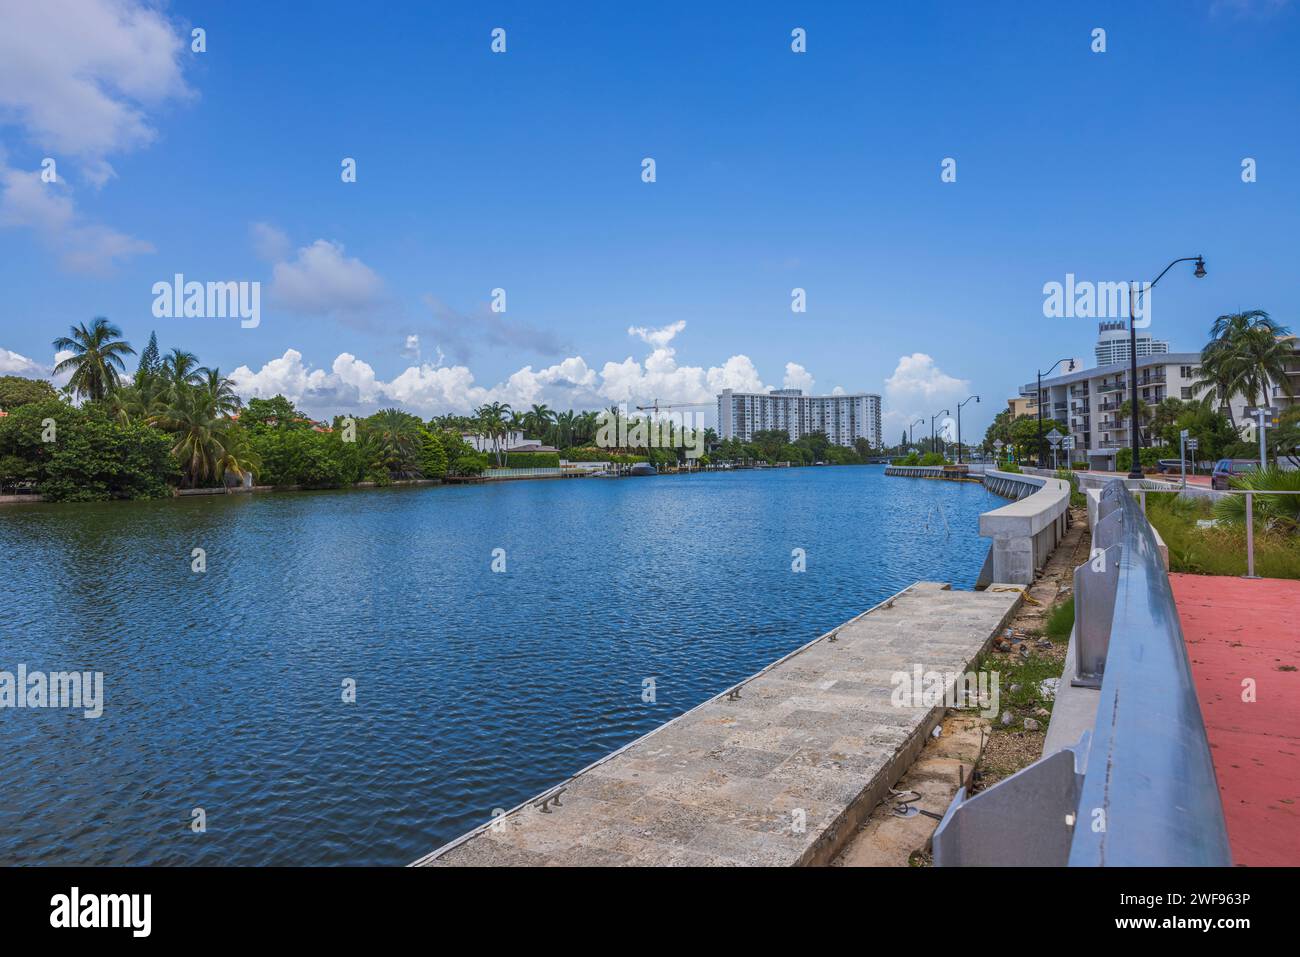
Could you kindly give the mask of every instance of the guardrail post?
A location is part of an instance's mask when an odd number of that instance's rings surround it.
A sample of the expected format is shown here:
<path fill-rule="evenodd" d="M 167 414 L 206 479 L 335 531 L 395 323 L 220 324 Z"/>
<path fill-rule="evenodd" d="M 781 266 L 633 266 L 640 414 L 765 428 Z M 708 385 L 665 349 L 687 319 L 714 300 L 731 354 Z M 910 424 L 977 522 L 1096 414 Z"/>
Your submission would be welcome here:
<path fill-rule="evenodd" d="M 1091 559 L 1075 569 L 1073 580 L 1075 607 L 1075 677 L 1071 679 L 1072 686 L 1100 689 L 1108 653 L 1119 575 L 1121 548 L 1118 538 L 1122 531 L 1122 514 L 1114 513 L 1098 523 Z M 1114 539 L 1114 544 L 1105 545 L 1106 539 Z"/>
<path fill-rule="evenodd" d="M 964 787 L 959 789 L 932 838 L 934 866 L 1064 866 L 1068 860 L 1086 768 L 1090 733 L 1084 730 L 1079 743 L 1045 757 L 992 787 L 971 796 Z"/>

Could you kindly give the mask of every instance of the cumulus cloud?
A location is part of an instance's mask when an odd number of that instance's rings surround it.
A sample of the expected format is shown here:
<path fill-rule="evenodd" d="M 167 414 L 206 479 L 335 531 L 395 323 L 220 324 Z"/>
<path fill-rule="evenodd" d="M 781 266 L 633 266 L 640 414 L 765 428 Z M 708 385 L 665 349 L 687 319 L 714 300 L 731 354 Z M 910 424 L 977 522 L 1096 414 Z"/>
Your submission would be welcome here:
<path fill-rule="evenodd" d="M 70 190 L 65 181 L 44 182 L 39 171 L 25 171 L 7 167 L 0 160 L 0 226 L 31 228 L 43 245 L 58 256 L 61 266 L 68 271 L 103 276 L 120 262 L 139 254 L 153 252 L 153 246 L 106 226 L 87 221 L 77 212 Z"/>
<path fill-rule="evenodd" d="M 18 123 L 37 147 L 81 158 L 87 179 L 99 185 L 114 174 L 105 157 L 149 144 L 157 135 L 146 113 L 168 100 L 190 96 L 180 65 L 186 43 L 178 31 L 153 5 L 130 0 L 43 0 L 37 3 L 5 3 L 0 41 L 0 121 Z"/>
<path fill-rule="evenodd" d="M 68 350 L 61 350 L 55 353 L 51 362 L 46 365 L 10 350 L 0 347 L 0 375 L 15 375 L 30 378 L 42 378 L 51 380 L 56 387 L 63 387 L 71 377 L 71 371 L 66 371 L 57 375 L 53 374 L 53 368 L 66 359 L 71 357 L 75 354 Z"/>
<path fill-rule="evenodd" d="M 298 350 L 292 348 L 255 371 L 243 365 L 230 374 L 237 392 L 246 398 L 283 394 L 314 414 L 324 415 L 346 409 L 361 412 L 395 404 L 427 417 L 450 412 L 467 413 L 487 402 L 500 401 L 521 409 L 540 402 L 559 408 L 598 408 L 618 403 L 645 404 L 656 398 L 663 404 L 698 403 L 711 407 L 717 392 L 725 388 L 752 391 L 767 391 L 761 377 L 748 356 L 732 356 L 719 367 L 679 366 L 671 347 L 654 348 L 643 362 L 630 357 L 620 362 L 606 362 L 598 371 L 579 355 L 542 367 L 524 366 L 494 385 L 480 385 L 467 365 L 417 362 L 386 381 L 378 377 L 371 365 L 349 353 L 340 354 L 328 368 L 313 368 Z"/>
<path fill-rule="evenodd" d="M 641 327 L 628 327 L 628 334 L 639 338 L 643 341 L 657 348 L 665 348 L 677 334 L 684 330 L 686 326 L 686 320 L 679 320 L 673 323 L 659 328 Z"/>
<path fill-rule="evenodd" d="M 893 436 L 919 418 L 924 418 L 927 428 L 930 416 L 958 401 L 965 399 L 970 389 L 970 380 L 958 379 L 943 372 L 930 355 L 918 352 L 900 357 L 892 375 L 886 380 L 882 416 L 882 439 L 890 445 L 894 441 Z M 935 426 L 937 432 L 943 420 L 936 420 Z"/>
<path fill-rule="evenodd" d="M 32 378 L 41 377 L 47 374 L 48 370 L 36 362 L 16 352 L 0 347 L 0 375 L 14 375 Z"/>
<path fill-rule="evenodd" d="M 792 362 L 787 362 L 785 368 L 785 374 L 783 380 L 783 389 L 799 389 L 807 393 L 812 393 L 815 379 L 802 365 Z"/>
<path fill-rule="evenodd" d="M 346 256 L 343 244 L 319 238 L 309 246 L 298 248 L 296 259 L 275 263 L 269 298 L 277 307 L 307 315 L 344 315 L 364 313 L 379 306 L 383 301 L 384 285 L 378 274 L 357 258 Z M 263 233 L 260 239 L 273 241 L 275 237 Z"/>

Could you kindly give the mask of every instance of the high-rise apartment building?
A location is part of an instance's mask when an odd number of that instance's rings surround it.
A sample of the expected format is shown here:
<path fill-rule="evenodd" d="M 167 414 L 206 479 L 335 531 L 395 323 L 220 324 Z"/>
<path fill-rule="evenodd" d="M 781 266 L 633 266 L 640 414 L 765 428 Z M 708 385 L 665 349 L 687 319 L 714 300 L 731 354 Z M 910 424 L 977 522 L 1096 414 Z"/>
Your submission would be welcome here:
<path fill-rule="evenodd" d="M 881 397 L 876 394 L 862 393 L 805 397 L 799 389 L 779 389 L 765 394 L 738 392 L 728 389 L 717 396 L 718 434 L 721 439 L 738 438 L 743 441 L 751 441 L 755 432 L 773 429 L 785 429 L 793 441 L 806 434 L 823 431 L 832 443 L 852 448 L 859 438 L 866 439 L 874 449 L 881 447 Z"/>
<path fill-rule="evenodd" d="M 1128 328 L 1124 320 L 1101 322 L 1095 348 L 1096 366 L 1106 366 L 1129 361 L 1130 342 Z M 1136 336 L 1137 357 L 1166 354 L 1170 351 L 1168 341 L 1154 339 L 1151 334 L 1138 330 Z"/>

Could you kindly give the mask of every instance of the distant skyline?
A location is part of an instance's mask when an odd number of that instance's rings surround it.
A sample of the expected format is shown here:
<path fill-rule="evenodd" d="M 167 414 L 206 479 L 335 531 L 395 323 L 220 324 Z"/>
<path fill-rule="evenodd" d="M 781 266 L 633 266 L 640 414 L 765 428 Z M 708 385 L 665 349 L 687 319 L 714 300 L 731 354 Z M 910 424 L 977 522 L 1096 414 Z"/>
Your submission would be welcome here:
<path fill-rule="evenodd" d="M 244 397 L 282 392 L 316 416 L 397 405 L 427 417 L 495 401 L 580 408 L 712 400 L 720 390 L 881 393 L 883 441 L 893 444 L 909 422 L 979 393 L 963 411 L 963 433 L 977 437 L 1020 386 L 1062 356 L 1092 359 L 1099 318 L 1045 318 L 1045 283 L 1150 280 L 1173 257 L 1204 254 L 1208 277 L 1171 272 L 1153 295 L 1152 334 L 1176 352 L 1199 351 L 1216 315 L 1260 307 L 1294 331 L 1300 328 L 1295 252 L 1300 223 L 1300 1 L 1187 0 L 1141 4 L 748 4 L 731 6 L 567 4 L 561 14 L 522 2 L 442 9 L 425 4 L 146 4 L 131 0 L 0 0 L 0 374 L 47 375 L 55 360 L 50 342 L 70 325 L 106 315 L 140 351 L 155 330 L 162 350 L 182 346 L 235 378 Z M 186 280 L 260 283 L 260 320 L 154 317 L 155 283 Z M 806 53 L 791 50 L 794 29 L 806 31 Z M 505 30 L 505 53 L 491 51 L 495 28 Z M 806 312 L 791 311 L 793 289 L 806 295 Z M 655 182 L 643 182 L 644 159 L 654 159 Z M 355 160 L 356 182 L 344 182 L 345 160 Z"/>

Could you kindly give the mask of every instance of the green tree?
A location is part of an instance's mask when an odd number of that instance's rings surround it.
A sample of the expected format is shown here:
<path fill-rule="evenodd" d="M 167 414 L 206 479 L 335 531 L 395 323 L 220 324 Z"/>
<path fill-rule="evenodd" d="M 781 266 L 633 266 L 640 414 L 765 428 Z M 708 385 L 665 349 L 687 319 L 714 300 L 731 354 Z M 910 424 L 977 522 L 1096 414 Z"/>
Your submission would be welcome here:
<path fill-rule="evenodd" d="M 180 466 L 186 486 L 193 488 L 203 484 L 224 481 L 225 473 L 230 472 L 242 478 L 247 471 L 256 474 L 260 466 L 260 458 L 236 423 L 221 413 L 213 396 L 203 388 L 180 387 L 174 400 L 164 410 L 150 417 L 151 423 L 172 434 L 173 444 L 171 451 Z"/>
<path fill-rule="evenodd" d="M 421 427 L 420 435 L 419 469 L 425 479 L 443 478 L 446 474 L 448 469 L 448 456 L 442 433 Z"/>
<path fill-rule="evenodd" d="M 142 389 L 150 381 L 158 378 L 161 371 L 161 360 L 155 332 L 152 331 L 147 345 L 141 353 L 134 379 L 136 387 Z"/>
<path fill-rule="evenodd" d="M 227 377 L 223 376 L 218 368 L 205 368 L 201 370 L 203 378 L 198 387 L 204 389 L 212 400 L 215 408 L 222 415 L 232 415 L 240 409 L 242 402 L 234 390 L 234 381 Z"/>
<path fill-rule="evenodd" d="M 0 376 L 0 410 L 11 412 L 29 403 L 53 400 L 58 399 L 58 393 L 49 381 L 9 375 Z"/>
<path fill-rule="evenodd" d="M 76 395 L 87 399 L 101 400 L 120 384 L 121 375 L 125 369 L 122 356 L 136 354 L 127 342 L 119 338 L 122 334 L 121 330 L 103 317 L 96 317 L 88 328 L 84 323 L 71 327 L 71 336 L 60 336 L 53 340 L 53 347 L 60 351 L 70 351 L 72 355 L 58 363 L 53 370 L 56 375 L 72 372 L 68 385 Z"/>
<path fill-rule="evenodd" d="M 378 480 L 412 477 L 418 471 L 423 423 L 417 417 L 395 408 L 387 408 L 379 411 L 365 420 L 365 431 L 367 446 L 371 453 L 369 463 Z"/>
<path fill-rule="evenodd" d="M 1283 338 L 1287 330 L 1278 324 L 1262 309 L 1218 316 L 1212 327 L 1210 340 L 1202 350 L 1200 378 L 1192 385 L 1195 390 L 1208 389 L 1202 400 L 1206 404 L 1225 408 L 1234 428 L 1236 423 L 1231 410 L 1231 397 L 1240 394 L 1251 404 L 1267 402 L 1267 387 L 1270 380 L 1279 384 L 1288 395 L 1292 394 L 1292 387 L 1286 371 L 1288 362 L 1294 355 L 1291 344 Z"/>
<path fill-rule="evenodd" d="M 118 498 L 145 498 L 167 496 L 178 477 L 167 436 L 142 424 L 119 425 L 109 419 L 102 407 L 92 405 L 77 409 L 56 399 L 27 404 L 0 420 L 0 485 L 34 483 L 37 492 L 54 501 L 88 501 Z"/>
<path fill-rule="evenodd" d="M 247 406 L 240 414 L 240 420 L 246 427 L 255 429 L 272 428 L 309 428 L 304 418 L 285 396 L 278 394 L 271 399 L 253 398 L 249 399 Z"/>

